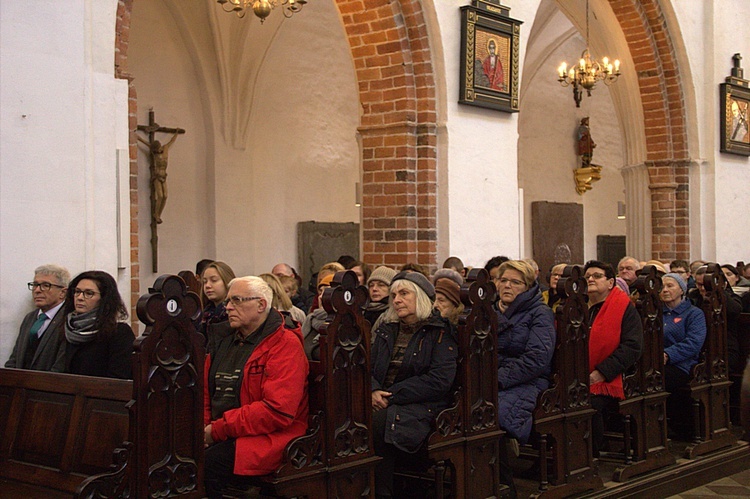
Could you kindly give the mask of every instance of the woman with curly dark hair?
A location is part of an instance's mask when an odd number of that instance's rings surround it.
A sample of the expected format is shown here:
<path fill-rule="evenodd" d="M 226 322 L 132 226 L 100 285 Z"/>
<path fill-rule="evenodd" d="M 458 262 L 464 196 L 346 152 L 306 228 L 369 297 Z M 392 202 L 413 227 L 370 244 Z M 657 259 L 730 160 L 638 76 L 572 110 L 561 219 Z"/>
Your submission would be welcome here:
<path fill-rule="evenodd" d="M 132 375 L 131 356 L 133 349 L 134 333 L 128 324 L 120 321 L 127 319 L 128 312 L 118 290 L 116 282 L 112 276 L 105 272 L 96 270 L 81 273 L 72 280 L 68 287 L 64 309 L 66 320 L 64 331 L 65 343 L 52 370 L 58 372 L 103 377 L 130 379 Z"/>

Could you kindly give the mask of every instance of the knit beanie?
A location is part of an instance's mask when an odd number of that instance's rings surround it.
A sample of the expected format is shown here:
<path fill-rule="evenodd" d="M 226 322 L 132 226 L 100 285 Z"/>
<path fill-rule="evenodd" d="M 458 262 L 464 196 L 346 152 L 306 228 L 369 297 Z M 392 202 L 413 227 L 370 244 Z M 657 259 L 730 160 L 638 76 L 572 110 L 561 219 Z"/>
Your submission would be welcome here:
<path fill-rule="evenodd" d="M 451 280 L 455 282 L 460 286 L 462 285 L 464 280 L 460 273 L 454 270 L 445 268 L 436 271 L 432 278 L 433 285 L 437 283 L 439 279 L 446 278 Z"/>
<path fill-rule="evenodd" d="M 454 306 L 458 306 L 461 302 L 460 301 L 460 288 L 458 284 L 449 278 L 444 277 L 437 280 L 435 285 L 435 289 L 436 293 L 440 293 L 445 296 L 448 300 L 452 302 Z"/>
<path fill-rule="evenodd" d="M 682 290 L 683 294 L 683 296 L 685 296 L 687 292 L 687 285 L 683 278 L 678 274 L 676 273 L 668 273 L 664 275 L 662 279 L 669 277 L 676 281 Z"/>
<path fill-rule="evenodd" d="M 424 291 L 433 302 L 435 298 L 435 288 L 431 282 L 422 274 L 418 272 L 403 271 L 395 275 L 392 280 L 391 283 L 402 279 L 411 281 Z"/>
<path fill-rule="evenodd" d="M 619 277 L 616 277 L 615 282 L 616 286 L 618 287 L 627 294 L 630 294 L 629 287 L 625 280 Z"/>
<path fill-rule="evenodd" d="M 323 285 L 330 286 L 331 283 L 335 275 L 336 274 L 330 274 L 328 275 L 327 275 L 321 279 L 320 280 L 318 284 L 318 288 Z"/>
<path fill-rule="evenodd" d="M 367 281 L 368 286 L 371 281 L 379 281 L 384 283 L 389 286 L 397 272 L 393 269 L 385 266 L 380 266 L 375 269 L 371 274 Z"/>

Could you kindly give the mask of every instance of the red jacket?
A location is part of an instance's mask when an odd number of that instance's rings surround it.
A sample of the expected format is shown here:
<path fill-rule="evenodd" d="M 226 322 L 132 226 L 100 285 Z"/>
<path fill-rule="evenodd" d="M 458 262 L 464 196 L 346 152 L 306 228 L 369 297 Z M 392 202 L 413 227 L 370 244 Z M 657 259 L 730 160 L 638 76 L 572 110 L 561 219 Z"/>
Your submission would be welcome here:
<path fill-rule="evenodd" d="M 236 448 L 234 473 L 238 475 L 264 475 L 275 471 L 281 464 L 284 450 L 288 442 L 306 433 L 308 418 L 308 400 L 307 383 L 309 366 L 303 347 L 303 341 L 299 327 L 292 329 L 285 328 L 283 323 L 256 347 L 244 367 L 240 395 L 240 407 L 226 411 L 221 418 L 211 421 L 211 403 L 208 378 L 211 361 L 210 356 L 206 356 L 204 392 L 204 424 L 212 424 L 211 434 L 214 441 L 223 441 L 232 438 L 236 438 Z M 279 313 L 272 309 L 270 313 Z"/>

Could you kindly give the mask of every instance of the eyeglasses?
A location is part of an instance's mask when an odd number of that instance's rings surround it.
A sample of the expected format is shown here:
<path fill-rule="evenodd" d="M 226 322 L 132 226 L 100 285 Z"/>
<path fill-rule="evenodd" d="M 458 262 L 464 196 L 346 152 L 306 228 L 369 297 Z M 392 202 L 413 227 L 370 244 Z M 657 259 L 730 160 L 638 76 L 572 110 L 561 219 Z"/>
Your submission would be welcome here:
<path fill-rule="evenodd" d="M 558 278 L 563 276 L 563 274 L 561 273 L 552 273 L 551 276 L 554 277 L 558 277 Z"/>
<path fill-rule="evenodd" d="M 587 280 L 591 279 L 598 280 L 603 278 L 606 277 L 606 274 L 597 272 L 585 275 L 584 278 Z"/>
<path fill-rule="evenodd" d="M 28 282 L 27 285 L 29 290 L 33 291 L 37 286 L 43 291 L 49 291 L 53 287 L 64 289 L 65 286 L 58 285 L 47 282 Z"/>
<path fill-rule="evenodd" d="M 77 288 L 73 291 L 74 296 L 82 295 L 85 299 L 90 299 L 94 297 L 95 295 L 100 294 L 99 292 L 88 289 L 86 290 L 82 290 Z"/>
<path fill-rule="evenodd" d="M 525 282 L 515 279 L 501 278 L 496 281 L 501 285 L 499 286 L 503 286 L 509 283 L 513 286 L 518 287 L 523 287 L 526 285 Z"/>
<path fill-rule="evenodd" d="M 236 296 L 229 297 L 223 302 L 225 306 L 231 302 L 233 306 L 237 306 L 246 301 L 259 300 L 263 297 L 246 297 Z"/>
<path fill-rule="evenodd" d="M 687 274 L 687 271 L 679 269 L 680 270 L 671 270 L 672 273 L 674 273 L 682 275 Z"/>

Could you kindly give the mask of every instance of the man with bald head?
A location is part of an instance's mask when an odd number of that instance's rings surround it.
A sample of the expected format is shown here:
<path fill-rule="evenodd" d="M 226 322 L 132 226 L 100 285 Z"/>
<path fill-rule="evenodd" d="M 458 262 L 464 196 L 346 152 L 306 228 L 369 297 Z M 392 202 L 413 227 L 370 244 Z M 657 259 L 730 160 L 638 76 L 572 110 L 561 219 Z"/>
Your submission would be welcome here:
<path fill-rule="evenodd" d="M 261 278 L 250 276 L 232 279 L 227 294 L 226 307 L 231 333 L 217 342 L 206 357 L 204 395 L 205 484 L 208 498 L 221 498 L 229 484 L 247 482 L 249 476 L 265 475 L 274 471 L 281 463 L 285 446 L 293 439 L 304 434 L 307 428 L 308 410 L 307 378 L 309 369 L 299 325 L 270 306 L 274 295 L 271 289 Z"/>
<path fill-rule="evenodd" d="M 316 295 L 303 287 L 301 279 L 293 267 L 285 263 L 277 263 L 272 269 L 271 273 L 278 278 L 285 277 L 294 277 L 297 281 L 297 291 L 295 295 L 290 297 L 293 305 L 301 309 L 306 314 L 307 314 Z"/>

